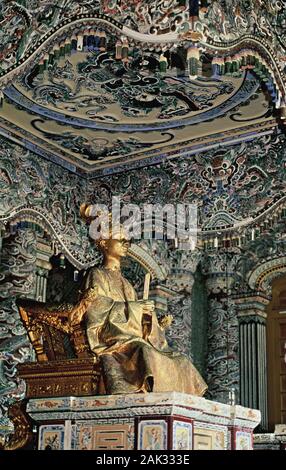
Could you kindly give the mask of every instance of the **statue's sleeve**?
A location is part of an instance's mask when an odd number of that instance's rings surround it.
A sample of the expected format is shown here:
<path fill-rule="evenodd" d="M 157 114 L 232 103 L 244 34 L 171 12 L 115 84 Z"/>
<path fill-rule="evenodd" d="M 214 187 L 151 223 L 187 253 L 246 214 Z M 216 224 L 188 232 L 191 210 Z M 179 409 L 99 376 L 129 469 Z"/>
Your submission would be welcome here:
<path fill-rule="evenodd" d="M 107 325 L 108 318 L 114 304 L 114 300 L 108 296 L 108 288 L 106 279 L 103 273 L 98 269 L 92 269 L 88 274 L 85 283 L 84 297 L 90 300 L 87 310 L 87 335 L 90 347 L 94 353 L 99 354 L 106 346 L 102 339 L 102 329 Z"/>

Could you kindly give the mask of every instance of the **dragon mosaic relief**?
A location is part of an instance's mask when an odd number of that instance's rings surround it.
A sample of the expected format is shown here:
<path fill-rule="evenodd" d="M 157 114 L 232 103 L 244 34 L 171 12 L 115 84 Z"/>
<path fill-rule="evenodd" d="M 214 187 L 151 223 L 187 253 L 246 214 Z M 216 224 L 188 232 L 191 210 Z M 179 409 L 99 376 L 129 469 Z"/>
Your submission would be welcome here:
<path fill-rule="evenodd" d="M 199 61 L 207 60 L 214 71 L 220 69 L 219 74 L 235 76 L 245 68 L 245 59 L 247 68 L 254 68 L 260 80 L 266 83 L 270 97 L 284 120 L 286 106 L 283 67 L 285 67 L 282 30 L 284 18 L 283 1 L 277 1 L 272 4 L 262 1 L 232 2 L 184 1 L 179 0 L 144 2 L 86 2 L 79 4 L 73 1 L 63 1 L 56 6 L 48 2 L 36 3 L 32 13 L 30 4 L 4 1 L 2 7 L 3 29 L 4 34 L 0 78 L 3 87 L 12 82 L 14 77 L 34 67 L 46 67 L 52 56 L 55 61 L 74 47 L 78 50 L 97 49 L 106 53 L 95 54 L 93 67 L 104 62 L 104 70 L 94 71 L 92 78 L 103 79 L 102 90 L 108 104 L 118 106 L 130 117 L 150 114 L 150 109 L 160 108 L 159 120 L 172 117 L 178 114 L 184 116 L 188 110 L 202 110 L 208 105 L 214 105 L 205 90 L 188 90 L 188 80 L 181 82 L 172 75 L 168 77 L 144 75 L 144 68 L 155 68 L 159 61 L 159 71 L 165 71 L 174 64 L 181 72 L 188 71 L 190 78 L 203 75 L 198 68 Z M 83 98 L 83 103 L 79 102 L 74 89 L 70 90 L 66 83 L 64 87 L 54 84 L 51 94 L 48 87 L 38 87 L 39 96 L 35 98 L 53 105 L 64 97 L 66 108 L 72 110 L 93 103 L 95 108 L 89 110 L 92 118 L 96 117 L 100 120 L 114 120 L 114 113 L 102 113 L 103 100 L 97 96 Z M 135 84 L 127 94 L 124 88 L 117 93 L 123 72 L 125 84 Z M 61 74 L 67 78 L 70 74 L 68 62 L 65 67 L 61 66 Z M 111 87 L 105 81 L 110 71 L 110 80 L 116 76 Z M 11 92 L 5 91 L 6 96 L 11 100 Z M 113 53 L 108 49 L 112 42 L 113 37 Z M 137 78 L 131 71 L 137 67 Z M 122 62 L 114 61 L 114 53 Z M 83 66 L 85 72 L 91 68 Z M 14 34 L 13 42 L 9 34 Z M 9 52 L 4 51 L 6 44 Z M 1 94 L 0 103 L 4 100 Z M 214 89 L 214 97 L 218 96 Z M 272 35 L 268 34 L 271 27 Z M 27 28 L 22 27 L 24 22 Z"/>
<path fill-rule="evenodd" d="M 254 218 L 262 211 L 266 211 L 278 200 L 284 198 L 285 184 L 285 144 L 283 135 L 275 137 L 264 137 L 250 143 L 244 143 L 228 149 L 210 151 L 206 154 L 202 153 L 189 158 L 183 158 L 153 167 L 145 169 L 140 180 L 136 177 L 136 173 L 131 171 L 125 175 L 120 175 L 105 179 L 105 188 L 108 183 L 110 193 L 120 194 L 125 187 L 127 192 L 132 191 L 132 202 L 139 204 L 143 201 L 164 204 L 166 200 L 172 203 L 181 202 L 198 204 L 199 210 L 199 221 L 202 228 L 220 227 L 226 225 L 226 220 L 231 224 L 236 222 Z M 89 186 L 94 188 L 94 196 L 96 200 L 96 184 L 90 181 Z"/>
<path fill-rule="evenodd" d="M 160 56 L 157 52 L 145 53 L 137 49 L 129 62 L 128 67 L 122 62 L 115 59 L 115 45 L 111 43 L 109 52 L 87 54 L 85 61 L 74 62 L 67 59 L 63 65 L 58 65 L 44 73 L 42 77 L 37 76 L 33 78 L 33 70 L 20 81 L 32 94 L 32 99 L 38 104 L 69 112 L 75 112 L 83 117 L 95 118 L 109 122 L 118 122 L 123 119 L 127 122 L 135 118 L 141 120 L 147 117 L 152 121 L 158 120 L 169 120 L 177 116 L 184 116 L 194 111 L 200 111 L 216 105 L 216 99 L 225 94 L 231 94 L 234 90 L 234 84 L 230 81 L 203 80 L 199 83 L 193 83 L 184 76 L 178 76 L 173 73 L 163 74 L 159 72 L 160 62 Z M 176 68 L 176 57 L 169 57 L 169 69 Z M 185 62 L 186 58 L 180 58 Z"/>
<path fill-rule="evenodd" d="M 133 0 L 129 1 L 121 0 L 102 0 L 78 2 L 74 0 L 62 0 L 56 4 L 48 0 L 16 1 L 2 0 L 0 7 L 1 41 L 1 68 L 6 68 L 21 57 L 26 49 L 32 48 L 39 38 L 54 28 L 64 19 L 68 20 L 84 13 L 103 13 L 114 18 L 130 29 L 145 34 L 160 35 L 172 32 L 185 33 L 194 30 L 203 37 L 211 37 L 218 41 L 238 38 L 247 33 L 254 33 L 259 37 L 266 38 L 281 51 L 284 56 L 285 46 L 285 0 L 270 1 L 266 0 L 218 0 L 212 1 L 204 0 L 200 2 L 196 0 L 145 0 L 141 1 Z"/>
<path fill-rule="evenodd" d="M 10 425 L 7 415 L 7 410 L 9 406 L 13 401 L 23 399 L 25 395 L 25 384 L 17 378 L 17 364 L 27 361 L 33 357 L 32 349 L 26 334 L 26 331 L 20 320 L 17 307 L 15 301 L 18 296 L 28 296 L 33 292 L 35 277 L 36 243 L 36 237 L 33 231 L 20 229 L 16 235 L 6 234 L 1 252 L 0 293 L 1 302 L 0 305 L 0 422 L 3 428 Z"/>
<path fill-rule="evenodd" d="M 76 248 L 81 246 L 82 255 L 76 254 L 77 262 L 86 263 L 90 256 L 89 245 L 86 230 L 78 219 L 77 208 L 83 199 L 109 204 L 113 195 L 121 196 L 122 202 L 129 202 L 131 197 L 133 203 L 139 204 L 156 202 L 163 204 L 167 201 L 171 203 L 197 203 L 199 210 L 199 225 L 201 229 L 217 229 L 224 225 L 227 219 L 233 226 L 238 221 L 250 220 L 267 213 L 279 200 L 283 200 L 285 191 L 285 169 L 286 161 L 284 136 L 266 136 L 249 143 L 243 143 L 223 151 L 214 149 L 207 154 L 199 153 L 191 158 L 183 158 L 146 168 L 139 179 L 136 170 L 98 180 L 87 181 L 71 174 L 68 179 L 64 178 L 65 170 L 48 162 L 42 162 L 40 158 L 27 151 L 23 152 L 20 146 L 8 144 L 2 139 L 1 154 L 1 168 L 2 218 L 13 210 L 21 211 L 28 207 L 40 210 L 59 238 L 65 241 L 67 250 L 74 254 L 80 251 Z M 52 190 L 59 185 L 61 189 L 57 194 Z M 13 160 L 9 157 L 13 154 Z"/>

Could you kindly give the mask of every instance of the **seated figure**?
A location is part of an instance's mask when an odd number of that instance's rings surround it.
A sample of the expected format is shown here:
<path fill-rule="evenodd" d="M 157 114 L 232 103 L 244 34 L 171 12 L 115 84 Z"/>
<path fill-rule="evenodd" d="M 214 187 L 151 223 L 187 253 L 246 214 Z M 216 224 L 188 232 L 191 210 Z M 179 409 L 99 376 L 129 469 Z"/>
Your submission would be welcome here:
<path fill-rule="evenodd" d="M 188 358 L 179 353 L 174 351 L 168 346 L 165 335 L 165 328 L 170 322 L 172 316 L 167 316 L 159 322 L 156 315 L 153 302 L 149 300 L 138 300 L 134 288 L 122 275 L 120 267 L 121 258 L 127 255 L 129 243 L 121 233 L 115 238 L 97 240 L 97 246 L 103 252 L 104 260 L 102 268 L 91 268 L 86 278 L 85 289 L 81 302 L 85 309 L 76 309 L 74 321 L 78 322 L 77 313 L 85 315 L 87 336 L 90 348 L 94 355 L 98 358 L 102 372 L 102 380 L 99 389 L 99 394 L 121 394 L 141 392 L 159 392 L 174 391 L 202 396 L 208 387 L 194 366 Z"/>

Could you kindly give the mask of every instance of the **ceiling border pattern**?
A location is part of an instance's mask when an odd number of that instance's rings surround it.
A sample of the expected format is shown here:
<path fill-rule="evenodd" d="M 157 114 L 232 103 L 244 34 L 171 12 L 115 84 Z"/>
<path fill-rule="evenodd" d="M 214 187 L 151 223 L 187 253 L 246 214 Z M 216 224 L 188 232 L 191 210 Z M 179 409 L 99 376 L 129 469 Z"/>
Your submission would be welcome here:
<path fill-rule="evenodd" d="M 70 32 L 72 35 L 77 26 L 84 28 L 93 26 L 101 23 L 112 32 L 118 35 L 122 34 L 134 42 L 146 48 L 151 47 L 158 47 L 158 50 L 167 47 L 171 48 L 175 45 L 180 44 L 185 47 L 188 48 L 195 44 L 198 49 L 202 48 L 211 52 L 215 55 L 219 53 L 225 56 L 239 53 L 246 49 L 255 51 L 261 58 L 265 64 L 280 94 L 277 107 L 286 108 L 286 78 L 279 63 L 278 58 L 274 50 L 268 42 L 253 35 L 244 35 L 233 41 L 218 42 L 209 37 L 204 41 L 200 39 L 195 41 L 190 34 L 169 33 L 157 35 L 138 33 L 123 25 L 115 19 L 100 13 L 96 14 L 84 13 L 75 18 L 65 19 L 49 31 L 20 58 L 16 63 L 0 73 L 0 85 L 7 86 L 17 76 L 22 73 L 29 67 L 43 59 L 58 38 L 64 33 Z"/>
<path fill-rule="evenodd" d="M 184 156 L 189 157 L 197 153 L 202 153 L 223 145 L 226 147 L 240 143 L 250 141 L 258 137 L 269 135 L 279 132 L 277 126 L 277 122 L 273 119 L 266 123 L 251 124 L 239 129 L 233 129 L 215 134 L 213 134 L 207 139 L 200 137 L 187 141 L 183 147 L 177 143 L 161 149 L 146 150 L 142 152 L 137 152 L 136 155 L 144 154 L 144 158 L 125 161 L 125 156 L 119 156 L 118 160 L 113 167 L 103 166 L 95 169 L 95 165 L 88 164 L 81 160 L 79 168 L 79 163 L 65 160 L 67 155 L 62 149 L 44 141 L 38 137 L 36 143 L 29 141 L 33 137 L 27 130 L 23 136 L 20 135 L 22 130 L 15 125 L 8 122 L 4 119 L 0 117 L 0 135 L 13 141 L 16 143 L 54 163 L 58 164 L 79 176 L 92 179 L 115 175 L 121 172 L 158 164 L 171 159 Z M 73 157 L 69 154 L 69 158 Z"/>

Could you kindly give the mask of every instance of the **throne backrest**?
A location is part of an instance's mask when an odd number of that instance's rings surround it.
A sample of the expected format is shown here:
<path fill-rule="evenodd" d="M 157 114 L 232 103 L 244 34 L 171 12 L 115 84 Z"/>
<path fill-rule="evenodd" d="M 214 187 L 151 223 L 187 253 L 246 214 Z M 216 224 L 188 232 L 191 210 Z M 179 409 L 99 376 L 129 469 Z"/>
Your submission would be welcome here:
<path fill-rule="evenodd" d="M 67 304 L 63 304 L 58 307 L 48 306 L 44 304 L 31 301 L 27 301 L 21 300 L 18 304 L 20 315 L 36 353 L 37 359 L 39 362 L 78 358 L 90 357 L 92 354 L 89 347 L 84 326 L 84 321 L 71 324 L 70 319 L 70 314 L 74 306 Z"/>

